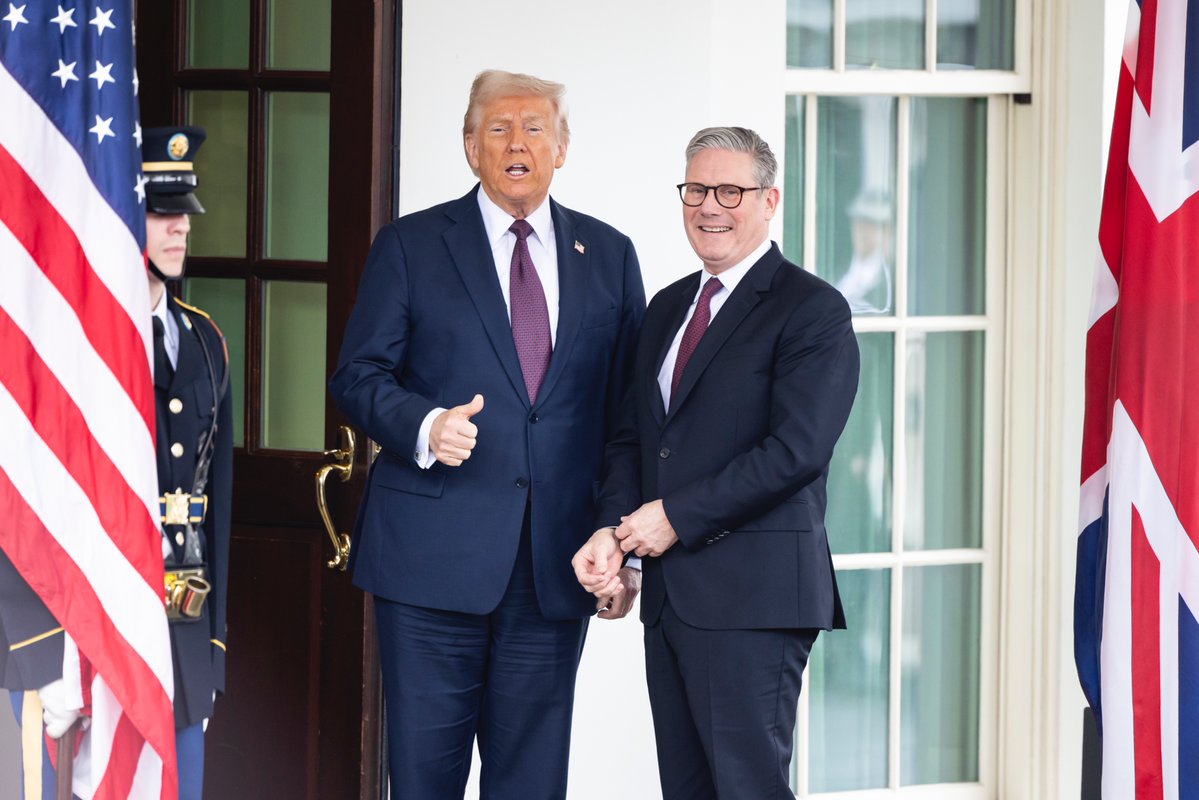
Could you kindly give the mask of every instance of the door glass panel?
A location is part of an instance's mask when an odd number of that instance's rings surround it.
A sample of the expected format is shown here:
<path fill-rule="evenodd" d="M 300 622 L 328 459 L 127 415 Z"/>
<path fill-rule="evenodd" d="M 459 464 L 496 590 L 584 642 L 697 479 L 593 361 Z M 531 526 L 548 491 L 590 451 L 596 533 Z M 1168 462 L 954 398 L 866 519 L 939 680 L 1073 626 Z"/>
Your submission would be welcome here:
<path fill-rule="evenodd" d="M 924 52 L 925 0 L 845 0 L 846 12 L 845 55 L 846 68 L 891 69 L 924 69 Z"/>
<path fill-rule="evenodd" d="M 810 707 L 809 762 L 810 766 L 809 789 L 815 793 L 887 787 L 888 774 L 888 728 L 890 633 L 890 569 L 841 571 L 836 575 L 846 616 L 852 621 L 849 630 L 820 633 L 809 660 Z"/>
<path fill-rule="evenodd" d="M 823 97 L 818 100 L 817 245 L 817 272 L 843 292 L 855 314 L 893 314 L 894 256 L 896 157 L 896 97 Z"/>
<path fill-rule="evenodd" d="M 329 155 L 329 95 L 321 93 L 273 93 L 268 96 L 266 172 L 266 258 L 323 261 L 327 259 L 327 234 Z"/>
<path fill-rule="evenodd" d="M 787 67 L 827 69 L 833 67 L 833 0 L 787 0 Z"/>
<path fill-rule="evenodd" d="M 985 313 L 985 286 L 987 107 L 985 98 L 911 98 L 911 129 L 909 243 L 909 313 L 916 315 L 979 315 Z"/>
<path fill-rule="evenodd" d="M 247 69 L 249 65 L 250 13 L 250 0 L 190 0 L 187 5 L 188 21 L 188 67 L 195 68 Z"/>
<path fill-rule="evenodd" d="M 262 445 L 267 448 L 295 450 L 322 450 L 324 441 L 326 317 L 326 286 L 321 283 L 273 281 L 264 284 L 263 325 Z"/>
<path fill-rule="evenodd" d="M 246 256 L 248 141 L 247 137 L 249 102 L 247 93 L 240 91 L 194 91 L 187 94 L 187 120 L 206 129 L 207 138 L 195 165 L 199 185 L 196 193 L 207 213 L 191 217 L 190 254 L 199 256 L 242 257 Z"/>
<path fill-rule="evenodd" d="M 906 425 L 907 484 L 904 547 L 910 550 L 981 547 L 984 339 L 982 331 L 928 333 L 915 331 L 908 333 Z"/>
<path fill-rule="evenodd" d="M 1015 0 L 937 0 L 937 69 L 981 69 L 1012 70 L 1014 63 L 1014 36 Z"/>
<path fill-rule="evenodd" d="M 331 0 L 269 0 L 268 65 L 270 69 L 304 70 L 326 71 L 330 69 L 330 15 Z"/>
<path fill-rule="evenodd" d="M 901 698 L 900 769 L 902 785 L 978 781 L 978 758 L 981 601 L 981 565 L 974 564 L 906 568 L 904 572 Z"/>
<path fill-rule="evenodd" d="M 233 415 L 233 446 L 244 446 L 245 401 L 246 321 L 246 294 L 244 281 L 237 279 L 188 278 L 184 286 L 184 297 L 187 302 L 205 311 L 221 330 L 225 337 L 229 357 L 230 393 Z"/>
<path fill-rule="evenodd" d="M 889 333 L 863 333 L 858 335 L 861 358 L 860 385 L 847 426 L 837 445 L 828 478 L 827 532 L 831 549 L 834 553 L 881 552 L 891 550 L 892 466 L 894 374 L 893 335 Z"/>
<path fill-rule="evenodd" d="M 783 243 L 785 256 L 794 263 L 803 265 L 804 205 L 804 126 L 806 98 L 802 96 L 787 96 L 786 101 L 786 131 L 782 193 L 783 199 L 784 230 Z"/>

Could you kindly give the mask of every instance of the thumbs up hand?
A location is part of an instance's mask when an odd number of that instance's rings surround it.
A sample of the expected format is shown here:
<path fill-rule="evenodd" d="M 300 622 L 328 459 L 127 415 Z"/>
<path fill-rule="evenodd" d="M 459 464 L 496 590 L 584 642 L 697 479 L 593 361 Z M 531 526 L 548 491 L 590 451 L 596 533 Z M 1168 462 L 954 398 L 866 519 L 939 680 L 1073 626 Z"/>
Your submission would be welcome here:
<path fill-rule="evenodd" d="M 429 440 L 430 450 L 438 461 L 448 466 L 457 467 L 469 458 L 475 446 L 478 428 L 470 419 L 484 408 L 484 397 L 477 393 L 468 404 L 456 406 L 443 412 L 435 418 L 430 429 Z"/>

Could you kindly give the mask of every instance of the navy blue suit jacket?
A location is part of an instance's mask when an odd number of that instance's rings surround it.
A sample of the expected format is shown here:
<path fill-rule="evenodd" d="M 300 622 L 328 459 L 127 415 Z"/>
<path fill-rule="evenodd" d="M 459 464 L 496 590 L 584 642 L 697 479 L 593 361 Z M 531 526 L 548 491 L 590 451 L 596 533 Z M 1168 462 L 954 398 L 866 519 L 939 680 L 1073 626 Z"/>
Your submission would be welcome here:
<path fill-rule="evenodd" d="M 330 389 L 341 411 L 383 449 L 374 463 L 355 527 L 351 559 L 355 584 L 380 597 L 412 605 L 477 614 L 493 611 L 506 588 L 529 506 L 535 584 L 542 613 L 549 619 L 580 618 L 594 613 L 594 599 L 577 584 L 569 560 L 590 535 L 606 439 L 615 431 L 646 300 L 632 241 L 610 226 L 550 201 L 557 246 L 560 298 L 554 351 L 535 405 L 530 406 L 495 266 L 476 197 L 477 186 L 462 198 L 399 218 L 381 230 L 371 249 Z M 477 447 L 462 466 L 418 468 L 413 457 L 420 425 L 430 410 L 468 403 L 476 393 L 484 395 L 485 408 L 471 420 L 478 426 Z"/>
<path fill-rule="evenodd" d="M 656 376 L 698 290 L 700 273 L 692 274 L 657 293 L 647 310 L 637 354 L 632 391 L 620 433 L 609 447 L 609 466 L 596 525 L 613 525 L 642 502 L 660 498 L 680 541 L 660 557 L 643 559 L 642 621 L 654 624 L 667 594 L 680 619 L 704 629 L 829 628 L 845 626 L 824 525 L 828 465 L 852 407 L 859 377 L 859 354 L 847 302 L 832 286 L 785 260 L 775 245 L 751 267 L 712 321 L 688 363 L 668 409 L 664 408 Z"/>

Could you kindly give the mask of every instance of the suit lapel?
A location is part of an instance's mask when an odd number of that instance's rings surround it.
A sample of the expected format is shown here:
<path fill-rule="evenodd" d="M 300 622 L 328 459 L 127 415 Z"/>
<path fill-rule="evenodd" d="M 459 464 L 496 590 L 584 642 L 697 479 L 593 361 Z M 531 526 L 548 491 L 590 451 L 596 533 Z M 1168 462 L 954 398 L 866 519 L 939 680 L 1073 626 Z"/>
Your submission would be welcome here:
<path fill-rule="evenodd" d="M 691 304 L 695 297 L 701 272 L 692 277 L 695 279 L 685 281 L 670 304 L 663 330 L 659 338 L 658 350 L 654 355 L 652 376 L 648 384 L 648 389 L 651 395 L 648 399 L 656 420 L 660 424 L 664 422 L 666 417 L 666 410 L 663 403 L 661 390 L 657 379 L 665 359 Z"/>
<path fill-rule="evenodd" d="M 712 321 L 700 341 L 685 368 L 677 391 L 672 394 L 671 401 L 666 417 L 667 422 L 682 404 L 712 360 L 733 332 L 760 301 L 761 295 L 769 291 L 771 280 L 782 259 L 777 247 L 773 246 L 750 269 Z"/>
<path fill-rule="evenodd" d="M 549 367 L 538 394 L 538 405 L 548 397 L 565 368 L 582 323 L 586 301 L 586 291 L 591 265 L 589 251 L 583 230 L 575 228 L 572 215 L 550 198 L 551 212 L 553 220 L 558 264 L 559 288 L 559 305 L 555 341 Z M 576 243 L 582 246 L 582 250 L 575 247 Z"/>
<path fill-rule="evenodd" d="M 464 197 L 449 207 L 446 213 L 455 223 L 444 232 L 443 238 L 501 364 L 514 389 L 527 406 L 528 397 L 521 368 L 513 339 L 511 325 L 483 224 L 476 196 L 477 186 Z"/>

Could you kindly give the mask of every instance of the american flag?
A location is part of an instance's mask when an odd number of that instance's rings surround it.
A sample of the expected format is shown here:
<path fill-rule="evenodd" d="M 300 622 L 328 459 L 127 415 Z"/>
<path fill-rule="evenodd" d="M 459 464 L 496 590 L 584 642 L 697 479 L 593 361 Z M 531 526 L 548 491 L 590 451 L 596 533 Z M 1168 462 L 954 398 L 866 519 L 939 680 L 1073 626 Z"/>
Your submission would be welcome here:
<path fill-rule="evenodd" d="M 169 636 L 163 606 L 163 565 L 157 504 L 149 299 L 144 257 L 145 213 L 137 101 L 132 0 L 0 2 L 0 546 L 68 632 L 65 680 L 90 707 L 92 722 L 76 757 L 74 792 L 83 799 L 177 797 Z"/>
<path fill-rule="evenodd" d="M 1082 687 L 1101 725 L 1104 799 L 1199 798 L 1199 345 L 1199 0 L 1145 0 L 1130 3 L 1099 233 L 1100 247 L 1087 343 L 1086 391 L 1075 613 L 1075 656 Z"/>

